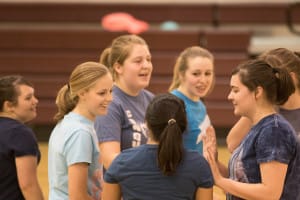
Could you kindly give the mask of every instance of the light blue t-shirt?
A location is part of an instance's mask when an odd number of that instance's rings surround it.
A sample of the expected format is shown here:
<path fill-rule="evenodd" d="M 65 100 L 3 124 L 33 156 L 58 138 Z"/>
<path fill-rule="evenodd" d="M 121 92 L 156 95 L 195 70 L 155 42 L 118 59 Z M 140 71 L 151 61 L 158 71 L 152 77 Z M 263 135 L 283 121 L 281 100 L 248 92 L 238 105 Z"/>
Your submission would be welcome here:
<path fill-rule="evenodd" d="M 201 138 L 201 133 L 205 133 L 207 127 L 211 124 L 210 121 L 209 117 L 207 114 L 206 108 L 202 101 L 199 98 L 199 101 L 193 101 L 187 97 L 182 93 L 176 89 L 176 90 L 171 91 L 171 93 L 183 100 L 185 104 L 186 109 L 188 126 L 184 134 L 183 135 L 183 140 L 184 146 L 186 149 L 198 151 L 201 155 L 203 152 L 203 144 Z"/>
<path fill-rule="evenodd" d="M 57 124 L 52 132 L 49 140 L 48 155 L 48 169 L 49 191 L 49 200 L 60 200 L 69 199 L 68 190 L 68 167 L 73 164 L 78 163 L 88 163 L 88 193 L 93 197 L 98 198 L 101 192 L 100 182 L 101 178 L 101 169 L 98 161 L 99 153 L 97 137 L 94 128 L 94 123 L 86 118 L 73 112 L 70 112 Z"/>

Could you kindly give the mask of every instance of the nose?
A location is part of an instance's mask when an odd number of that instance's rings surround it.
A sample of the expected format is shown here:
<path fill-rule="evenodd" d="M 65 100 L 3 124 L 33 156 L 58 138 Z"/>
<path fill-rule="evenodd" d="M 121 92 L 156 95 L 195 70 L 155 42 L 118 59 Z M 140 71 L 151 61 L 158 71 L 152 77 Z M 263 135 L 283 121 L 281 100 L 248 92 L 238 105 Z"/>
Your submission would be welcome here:
<path fill-rule="evenodd" d="M 230 91 L 227 97 L 228 100 L 232 100 L 233 99 L 232 95 L 232 91 L 231 93 Z"/>
<path fill-rule="evenodd" d="M 106 96 L 106 102 L 107 100 L 110 104 L 112 102 L 113 98 L 113 96 L 111 92 L 109 92 Z"/>
<path fill-rule="evenodd" d="M 151 60 L 149 60 L 145 59 L 142 65 L 143 68 L 152 68 L 152 64 Z"/>
<path fill-rule="evenodd" d="M 38 104 L 39 100 L 34 96 L 33 95 L 33 100 L 34 104 Z"/>

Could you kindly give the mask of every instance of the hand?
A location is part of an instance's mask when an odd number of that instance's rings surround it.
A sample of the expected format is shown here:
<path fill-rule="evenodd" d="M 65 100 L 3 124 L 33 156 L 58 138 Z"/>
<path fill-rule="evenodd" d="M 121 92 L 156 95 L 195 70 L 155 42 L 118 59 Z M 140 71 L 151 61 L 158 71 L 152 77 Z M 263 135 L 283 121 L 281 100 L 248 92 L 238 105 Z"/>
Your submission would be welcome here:
<path fill-rule="evenodd" d="M 217 142 L 215 131 L 213 127 L 211 126 L 209 126 L 206 130 L 206 135 L 205 133 L 202 137 L 203 143 L 203 153 L 207 152 L 208 149 L 211 149 L 212 152 L 216 161 L 218 160 Z"/>
<path fill-rule="evenodd" d="M 205 154 L 203 154 L 206 159 L 208 162 L 210 166 L 213 176 L 215 184 L 216 185 L 218 185 L 220 179 L 224 178 L 223 177 L 220 172 L 219 169 L 218 165 L 218 161 L 215 158 L 215 154 L 211 148 L 207 148 L 207 150 L 203 153 Z"/>

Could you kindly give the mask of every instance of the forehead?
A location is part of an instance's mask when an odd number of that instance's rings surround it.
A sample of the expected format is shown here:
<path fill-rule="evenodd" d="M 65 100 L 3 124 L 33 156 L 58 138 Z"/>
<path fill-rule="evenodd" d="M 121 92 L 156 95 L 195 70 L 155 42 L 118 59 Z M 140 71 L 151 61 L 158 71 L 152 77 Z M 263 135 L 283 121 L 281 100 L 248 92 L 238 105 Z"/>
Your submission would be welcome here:
<path fill-rule="evenodd" d="M 213 61 L 211 59 L 204 57 L 196 56 L 198 57 L 188 58 L 187 61 L 187 70 L 200 70 L 209 71 L 213 70 L 214 66 L 213 68 Z"/>
<path fill-rule="evenodd" d="M 133 44 L 129 54 L 128 58 L 133 58 L 137 57 L 150 56 L 150 52 L 147 45 L 139 44 Z"/>
<path fill-rule="evenodd" d="M 233 76 L 232 74 L 230 81 L 230 85 L 233 87 L 242 87 L 243 85 L 240 79 L 240 76 L 238 74 L 234 74 Z"/>
<path fill-rule="evenodd" d="M 18 94 L 18 96 L 26 95 L 30 93 L 33 93 L 34 91 L 34 89 L 30 86 L 22 84 L 23 85 L 18 85 L 16 86 L 16 90 Z"/>
<path fill-rule="evenodd" d="M 111 88 L 113 84 L 113 82 L 112 77 L 110 73 L 108 73 L 98 79 L 91 88 L 94 89 L 98 90 L 107 89 L 111 89 Z"/>

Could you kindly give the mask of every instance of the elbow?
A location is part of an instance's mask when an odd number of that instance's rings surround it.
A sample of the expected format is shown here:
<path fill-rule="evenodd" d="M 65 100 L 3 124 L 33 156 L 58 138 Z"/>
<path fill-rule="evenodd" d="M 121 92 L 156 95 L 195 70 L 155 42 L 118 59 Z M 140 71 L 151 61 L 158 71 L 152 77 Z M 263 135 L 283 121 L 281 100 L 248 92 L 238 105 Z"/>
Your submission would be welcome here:
<path fill-rule="evenodd" d="M 21 191 L 22 191 L 23 194 L 27 194 L 31 192 L 29 191 L 37 191 L 33 188 L 38 188 L 37 182 L 35 181 L 22 181 L 24 182 L 19 182 L 19 186 Z"/>
<path fill-rule="evenodd" d="M 230 153 L 232 153 L 233 152 L 235 148 L 233 144 L 228 141 L 228 139 L 226 139 L 226 141 L 227 147 Z"/>

